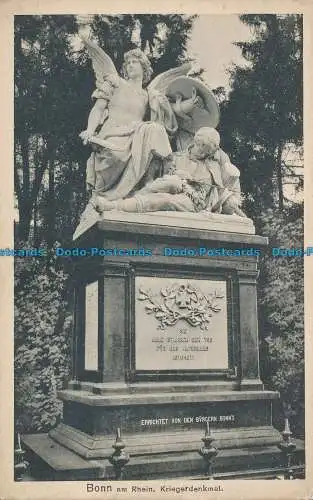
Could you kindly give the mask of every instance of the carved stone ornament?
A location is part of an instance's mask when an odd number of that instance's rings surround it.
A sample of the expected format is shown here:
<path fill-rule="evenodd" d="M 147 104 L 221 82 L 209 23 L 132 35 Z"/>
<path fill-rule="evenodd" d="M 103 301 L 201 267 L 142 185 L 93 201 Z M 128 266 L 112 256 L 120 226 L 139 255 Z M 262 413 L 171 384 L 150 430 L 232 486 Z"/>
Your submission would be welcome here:
<path fill-rule="evenodd" d="M 225 297 L 218 289 L 213 292 L 205 296 L 200 289 L 188 283 L 184 284 L 175 283 L 165 288 L 160 289 L 160 295 L 159 297 L 150 290 L 139 289 L 139 293 L 138 300 L 146 301 L 145 310 L 148 314 L 154 314 L 154 317 L 159 321 L 158 329 L 164 330 L 169 326 L 173 326 L 179 321 L 184 320 L 191 326 L 195 327 L 199 326 L 201 330 L 207 330 L 212 318 L 213 314 L 220 312 L 222 308 L 219 304 L 219 300 Z"/>

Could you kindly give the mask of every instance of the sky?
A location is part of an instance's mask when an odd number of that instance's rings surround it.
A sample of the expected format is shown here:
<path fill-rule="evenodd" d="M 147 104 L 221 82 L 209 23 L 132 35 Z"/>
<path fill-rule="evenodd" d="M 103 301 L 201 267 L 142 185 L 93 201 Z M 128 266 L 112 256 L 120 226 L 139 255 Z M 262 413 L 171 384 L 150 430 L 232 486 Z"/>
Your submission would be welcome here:
<path fill-rule="evenodd" d="M 212 89 L 221 86 L 228 86 L 229 78 L 226 71 L 232 63 L 240 64 L 244 64 L 240 49 L 232 44 L 236 41 L 245 41 L 251 38 L 250 29 L 241 22 L 238 15 L 204 15 L 200 16 L 195 20 L 188 47 L 189 54 L 196 57 L 202 67 L 206 70 L 203 76 Z"/>

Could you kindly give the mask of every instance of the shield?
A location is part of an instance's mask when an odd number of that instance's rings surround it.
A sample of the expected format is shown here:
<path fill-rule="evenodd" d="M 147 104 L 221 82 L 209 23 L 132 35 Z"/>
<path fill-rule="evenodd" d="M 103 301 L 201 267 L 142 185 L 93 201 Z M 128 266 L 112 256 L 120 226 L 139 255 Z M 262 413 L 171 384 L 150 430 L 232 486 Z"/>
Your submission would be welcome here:
<path fill-rule="evenodd" d="M 199 99 L 199 103 L 195 105 L 192 111 L 182 117 L 177 115 L 177 117 L 179 128 L 194 135 L 200 127 L 211 127 L 216 128 L 219 122 L 220 113 L 218 104 L 212 91 L 200 80 L 186 76 L 181 76 L 172 80 L 168 85 L 165 92 L 171 102 L 175 102 L 177 94 L 182 96 L 183 100 L 191 98 L 192 94 L 192 89 L 195 88 Z"/>

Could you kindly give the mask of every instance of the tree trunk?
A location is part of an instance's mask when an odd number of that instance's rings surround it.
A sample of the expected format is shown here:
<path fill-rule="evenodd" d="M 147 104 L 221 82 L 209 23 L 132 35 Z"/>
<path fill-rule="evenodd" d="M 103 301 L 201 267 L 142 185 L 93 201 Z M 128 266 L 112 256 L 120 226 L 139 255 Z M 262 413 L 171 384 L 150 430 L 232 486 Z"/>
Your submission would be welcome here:
<path fill-rule="evenodd" d="M 34 227 L 33 236 L 33 243 L 35 248 L 39 246 L 40 243 L 38 231 L 38 212 L 37 197 L 34 201 L 33 214 Z"/>
<path fill-rule="evenodd" d="M 31 213 L 29 213 L 28 207 L 26 210 L 24 203 L 19 209 L 19 213 L 18 234 L 18 238 L 23 241 L 27 241 L 28 237 L 29 237 L 31 220 Z"/>
<path fill-rule="evenodd" d="M 28 240 L 30 229 L 30 225 L 32 217 L 32 207 L 30 201 L 30 169 L 29 146 L 28 137 L 22 135 L 18 138 L 21 146 L 22 166 L 23 182 L 18 201 L 19 215 L 19 228 L 18 233 L 20 238 L 24 241 Z"/>
<path fill-rule="evenodd" d="M 277 184 L 278 190 L 278 201 L 279 209 L 281 212 L 284 208 L 284 204 L 283 185 L 282 162 L 282 152 L 283 148 L 281 143 L 280 143 L 277 148 L 276 161 Z"/>
<path fill-rule="evenodd" d="M 55 179 L 54 164 L 54 160 L 52 150 L 53 149 L 49 147 L 51 155 L 49 159 L 49 179 L 48 200 L 47 223 L 47 240 L 48 248 L 52 247 L 55 241 Z"/>
<path fill-rule="evenodd" d="M 24 138 L 19 137 L 19 142 L 21 145 L 21 149 L 23 168 L 22 172 L 23 176 L 21 186 L 18 176 L 18 171 L 15 163 L 15 189 L 18 200 L 19 219 L 18 230 L 18 237 L 24 241 L 28 239 L 29 235 L 31 222 L 33 217 L 36 214 L 38 222 L 38 214 L 37 201 L 43 177 L 44 174 L 48 165 L 48 159 L 51 154 L 46 146 L 46 148 L 41 165 L 34 165 L 35 171 L 35 177 L 32 183 L 30 181 L 30 169 L 29 148 L 28 144 L 29 138 L 23 137 Z"/>

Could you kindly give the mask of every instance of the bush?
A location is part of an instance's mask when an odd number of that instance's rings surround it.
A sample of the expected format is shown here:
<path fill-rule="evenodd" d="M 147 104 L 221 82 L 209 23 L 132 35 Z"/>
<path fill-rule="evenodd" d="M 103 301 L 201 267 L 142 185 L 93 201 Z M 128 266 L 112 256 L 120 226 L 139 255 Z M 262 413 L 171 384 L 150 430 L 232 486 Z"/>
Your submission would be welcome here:
<path fill-rule="evenodd" d="M 61 388 L 65 378 L 68 377 L 70 365 L 70 350 L 71 316 L 68 311 L 68 288 L 69 282 L 67 274 L 57 267 L 53 248 L 47 257 L 15 257 L 15 298 L 14 302 L 15 324 L 15 408 L 16 430 L 22 432 L 46 431 L 56 424 L 62 413 L 62 403 L 57 398 L 57 390 Z M 25 248 L 30 245 L 20 243 L 18 247 Z"/>
<path fill-rule="evenodd" d="M 280 419 L 281 421 L 283 414 L 289 417 L 293 428 L 299 435 L 304 435 L 304 267 L 303 258 L 294 256 L 286 257 L 272 257 L 271 252 L 271 247 L 295 248 L 299 249 L 303 248 L 303 219 L 301 213 L 286 211 L 282 213 L 269 211 L 261 217 L 262 233 L 269 237 L 269 253 L 264 256 L 261 265 L 262 272 L 259 293 L 261 328 L 263 339 L 268 345 L 269 359 L 269 370 L 264 370 L 263 375 L 269 388 L 280 391 L 282 405 Z"/>

